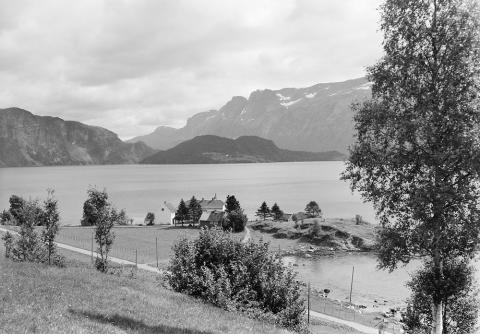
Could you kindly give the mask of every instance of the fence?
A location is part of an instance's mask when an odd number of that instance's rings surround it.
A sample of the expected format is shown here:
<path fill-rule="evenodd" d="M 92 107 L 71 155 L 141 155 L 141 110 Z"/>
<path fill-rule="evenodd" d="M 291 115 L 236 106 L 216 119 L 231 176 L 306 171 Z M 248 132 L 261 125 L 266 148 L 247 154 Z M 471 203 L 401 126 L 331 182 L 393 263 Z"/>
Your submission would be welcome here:
<path fill-rule="evenodd" d="M 364 309 L 359 307 L 358 305 L 350 304 L 350 302 L 337 301 L 322 296 L 310 288 L 311 284 L 320 284 L 320 282 L 311 282 L 305 286 L 304 292 L 307 302 L 307 306 L 309 310 L 324 314 L 344 320 L 358 323 L 366 326 L 378 328 L 382 324 L 385 332 L 396 334 L 404 333 L 401 323 L 393 319 L 383 317 L 380 313 L 364 312 Z M 309 319 L 313 319 L 310 315 Z"/>

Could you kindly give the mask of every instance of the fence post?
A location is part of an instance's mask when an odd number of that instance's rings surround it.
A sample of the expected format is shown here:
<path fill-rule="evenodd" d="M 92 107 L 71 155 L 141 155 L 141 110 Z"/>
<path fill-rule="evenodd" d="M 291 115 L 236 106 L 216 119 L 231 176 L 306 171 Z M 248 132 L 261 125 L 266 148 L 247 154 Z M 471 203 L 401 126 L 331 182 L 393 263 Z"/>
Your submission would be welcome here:
<path fill-rule="evenodd" d="M 138 269 L 137 253 L 137 249 L 135 249 L 135 265 Z"/>
<path fill-rule="evenodd" d="M 156 260 L 157 270 L 159 266 L 158 261 L 158 237 L 156 237 Z"/>
<path fill-rule="evenodd" d="M 307 316 L 307 321 L 309 325 L 310 321 L 310 281 L 308 284 L 308 288 L 307 303 L 308 307 Z"/>

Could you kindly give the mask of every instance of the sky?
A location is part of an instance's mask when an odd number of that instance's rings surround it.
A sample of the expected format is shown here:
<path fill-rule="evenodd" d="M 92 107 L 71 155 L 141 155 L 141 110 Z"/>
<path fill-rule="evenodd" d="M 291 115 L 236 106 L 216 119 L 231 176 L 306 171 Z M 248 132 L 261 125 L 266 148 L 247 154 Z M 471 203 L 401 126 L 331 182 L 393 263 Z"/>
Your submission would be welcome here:
<path fill-rule="evenodd" d="M 0 0 L 0 108 L 19 107 L 40 115 L 54 116 L 108 128 L 124 139 L 148 133 L 162 125 L 181 127 L 189 117 L 199 112 L 219 108 L 234 96 L 247 96 L 256 89 L 278 89 L 286 87 L 307 87 L 318 83 L 348 80 L 365 75 L 365 68 L 378 60 L 382 53 L 381 44 L 382 36 L 378 29 L 380 0 L 116 0 L 29 0 Z"/>

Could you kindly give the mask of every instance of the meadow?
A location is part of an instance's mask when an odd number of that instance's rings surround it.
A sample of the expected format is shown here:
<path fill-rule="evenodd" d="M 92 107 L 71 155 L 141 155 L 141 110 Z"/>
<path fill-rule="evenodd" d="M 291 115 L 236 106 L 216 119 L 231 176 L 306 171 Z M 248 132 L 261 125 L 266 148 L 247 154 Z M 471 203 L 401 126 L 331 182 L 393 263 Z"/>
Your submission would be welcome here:
<path fill-rule="evenodd" d="M 33 263 L 16 263 L 0 256 L 0 333 L 161 333 L 203 334 L 228 333 L 255 333 L 264 334 L 289 332 L 269 324 L 254 320 L 233 312 L 228 312 L 182 294 L 176 293 L 166 288 L 162 279 L 157 275 L 137 270 L 133 267 L 117 267 L 114 274 L 102 274 L 92 268 L 88 257 L 69 252 L 61 251 L 67 258 L 67 268 L 59 268 Z M 328 322 L 316 320 L 311 327 L 312 334 L 322 334 L 359 333 L 350 328 Z"/>

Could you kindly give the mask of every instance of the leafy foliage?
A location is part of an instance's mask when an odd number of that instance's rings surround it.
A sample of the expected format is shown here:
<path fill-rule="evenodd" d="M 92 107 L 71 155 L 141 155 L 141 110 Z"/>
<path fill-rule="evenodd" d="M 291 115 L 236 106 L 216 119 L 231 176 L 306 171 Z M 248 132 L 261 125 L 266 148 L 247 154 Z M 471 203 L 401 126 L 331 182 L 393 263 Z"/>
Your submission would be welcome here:
<path fill-rule="evenodd" d="M 280 258 L 269 253 L 267 244 L 262 242 L 258 243 L 253 242 L 243 243 L 233 238 L 230 233 L 215 229 L 201 230 L 199 237 L 194 240 L 182 239 L 174 245 L 172 257 L 169 266 L 169 282 L 174 290 L 197 297 L 229 310 L 235 309 L 258 315 L 263 314 L 270 314 L 275 321 L 280 325 L 292 328 L 297 328 L 303 324 L 304 302 L 300 295 L 300 288 L 295 278 L 294 272 L 283 265 Z"/>
<path fill-rule="evenodd" d="M 194 197 L 196 196 L 192 196 L 192 198 L 190 200 L 188 208 L 188 214 L 193 223 L 198 223 L 199 220 L 202 214 L 202 208 L 200 204 L 196 198 Z"/>
<path fill-rule="evenodd" d="M 11 253 L 13 245 L 14 239 L 13 235 L 9 232 L 6 232 L 2 239 L 4 241 L 5 249 L 5 257 L 8 258 L 11 256 Z"/>
<path fill-rule="evenodd" d="M 281 220 L 281 219 L 283 216 L 283 212 L 280 208 L 277 203 L 274 203 L 274 204 L 271 209 L 271 213 L 275 221 L 276 220 Z"/>
<path fill-rule="evenodd" d="M 368 70 L 368 78 L 373 83 L 371 100 L 354 106 L 355 115 L 356 143 L 351 147 L 349 160 L 343 178 L 350 181 L 352 188 L 360 192 L 366 200 L 373 203 L 383 228 L 379 234 L 379 262 L 381 267 L 392 270 L 416 256 L 425 257 L 434 277 L 429 293 L 433 303 L 432 311 L 435 315 L 432 325 L 436 334 L 442 331 L 442 293 L 445 283 L 443 268 L 450 262 L 459 258 L 468 259 L 474 255 L 480 244 L 480 208 L 478 204 L 480 197 L 480 145 L 478 124 L 480 124 L 480 24 L 478 2 L 466 0 L 444 1 L 386 0 L 382 8 L 381 28 L 384 34 L 384 57 Z"/>
<path fill-rule="evenodd" d="M 95 232 L 95 238 L 97 245 L 97 257 L 95 263 L 96 269 L 102 272 L 107 272 L 109 266 L 108 259 L 108 255 L 114 241 L 115 235 L 112 229 L 115 224 L 117 217 L 115 211 L 105 206 L 102 210 L 97 212 L 97 218 Z"/>
<path fill-rule="evenodd" d="M 227 195 L 226 202 L 226 212 L 229 213 L 233 211 L 237 211 L 237 210 L 241 209 L 240 203 L 239 202 L 235 197 L 234 195 Z"/>
<path fill-rule="evenodd" d="M 42 240 L 45 245 L 47 251 L 48 257 L 48 263 L 51 264 L 52 258 L 56 253 L 56 247 L 54 241 L 59 229 L 59 220 L 58 203 L 54 196 L 54 190 L 47 190 L 48 194 L 47 198 L 44 202 L 44 208 L 42 218 L 45 228 L 42 232 Z"/>
<path fill-rule="evenodd" d="M 148 212 L 146 216 L 144 221 L 146 222 L 146 225 L 154 225 L 155 217 L 154 213 L 150 212 Z"/>
<path fill-rule="evenodd" d="M 224 229 L 230 230 L 233 232 L 243 232 L 248 221 L 247 217 L 244 213 L 242 209 L 237 209 L 237 210 L 229 212 L 227 216 L 223 225 Z"/>
<path fill-rule="evenodd" d="M 261 205 L 259 209 L 257 210 L 256 215 L 258 217 L 263 218 L 263 220 L 270 216 L 270 209 L 266 203 L 265 200 Z"/>
<path fill-rule="evenodd" d="M 108 198 L 108 194 L 104 188 L 102 192 L 92 187 L 87 190 L 87 194 L 88 198 L 84 203 L 83 208 L 83 217 L 81 221 L 81 226 L 96 226 L 102 218 L 104 211 L 109 209 L 110 205 Z"/>
<path fill-rule="evenodd" d="M 444 269 L 444 284 L 440 297 L 443 301 L 444 308 L 443 325 L 444 333 L 455 334 L 467 334 L 476 332 L 476 324 L 478 319 L 479 305 L 478 290 L 475 286 L 473 268 L 464 261 L 455 261 L 448 264 Z M 428 264 L 416 273 L 408 284 L 409 287 L 412 291 L 412 295 L 408 302 L 407 312 L 403 316 L 403 322 L 408 333 L 427 334 L 431 333 L 432 319 L 432 314 L 431 309 L 433 301 L 433 295 L 439 292 L 434 287 L 435 274 L 431 270 L 432 266 Z"/>
<path fill-rule="evenodd" d="M 22 206 L 16 212 L 17 218 L 20 225 L 19 236 L 15 237 L 11 234 L 3 238 L 7 251 L 8 257 L 15 261 L 22 262 L 36 262 L 52 264 L 59 266 L 64 266 L 64 258 L 57 253 L 54 242 L 58 229 L 58 221 L 59 219 L 57 206 L 57 202 L 53 197 L 53 191 L 49 191 L 47 199 L 43 202 L 43 208 L 39 204 L 37 200 L 23 200 Z M 35 225 L 42 224 L 46 226 L 42 231 L 42 236 L 40 237 L 35 230 Z"/>
<path fill-rule="evenodd" d="M 9 199 L 10 208 L 9 211 L 11 215 L 16 220 L 17 224 L 22 223 L 20 222 L 21 216 L 20 214 L 22 210 L 25 203 L 25 200 L 21 197 L 16 195 L 12 195 Z"/>
<path fill-rule="evenodd" d="M 175 214 L 175 220 L 177 221 L 181 221 L 183 227 L 184 221 L 188 219 L 189 212 L 188 208 L 185 203 L 183 199 L 181 199 L 179 205 Z"/>
<path fill-rule="evenodd" d="M 308 218 L 322 217 L 322 212 L 318 204 L 314 201 L 311 201 L 306 205 L 305 210 L 304 210 Z"/>

